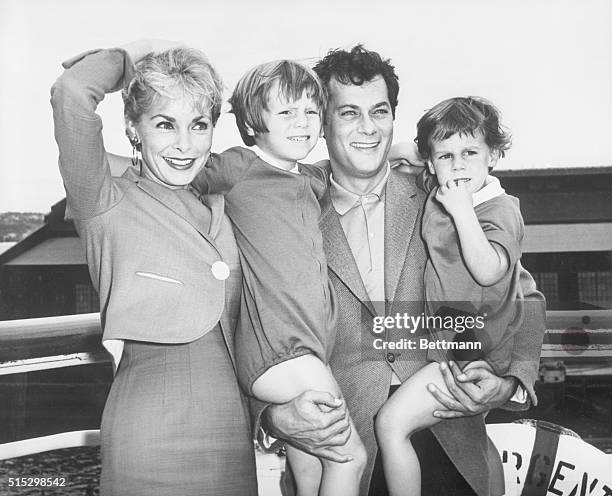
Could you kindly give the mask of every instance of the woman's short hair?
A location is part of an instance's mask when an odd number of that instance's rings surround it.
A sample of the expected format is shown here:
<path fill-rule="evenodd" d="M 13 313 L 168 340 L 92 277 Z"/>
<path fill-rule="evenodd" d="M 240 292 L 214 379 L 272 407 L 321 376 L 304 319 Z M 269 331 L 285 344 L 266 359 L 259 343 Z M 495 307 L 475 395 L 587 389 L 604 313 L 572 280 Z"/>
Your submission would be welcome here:
<path fill-rule="evenodd" d="M 265 124 L 262 113 L 268 109 L 268 101 L 273 85 L 278 82 L 279 96 L 288 101 L 299 100 L 304 93 L 315 102 L 321 116 L 324 111 L 326 101 L 325 92 L 315 72 L 307 66 L 295 61 L 287 60 L 280 60 L 259 65 L 249 70 L 239 81 L 229 101 L 236 119 L 236 123 L 243 141 L 248 146 L 255 145 L 254 137 L 249 134 L 249 128 L 255 135 L 269 132 Z"/>
<path fill-rule="evenodd" d="M 219 75 L 202 52 L 193 48 L 179 47 L 167 50 L 157 54 L 151 53 L 147 55 L 136 64 L 135 73 L 132 79 L 122 92 L 124 104 L 124 114 L 126 118 L 135 123 L 139 122 L 141 116 L 162 98 L 166 98 L 176 94 L 176 90 L 182 90 L 183 94 L 193 100 L 194 107 L 203 113 L 210 114 L 214 126 L 219 117 L 223 100 L 223 84 Z"/>
<path fill-rule="evenodd" d="M 463 135 L 473 135 L 479 132 L 483 134 L 485 142 L 490 149 L 498 152 L 502 158 L 511 145 L 511 133 L 500 123 L 500 112 L 492 103 L 481 97 L 470 96 L 450 98 L 439 103 L 425 113 L 418 122 L 416 141 L 420 155 L 426 159 L 430 158 L 432 141 L 442 141 L 456 134 Z"/>

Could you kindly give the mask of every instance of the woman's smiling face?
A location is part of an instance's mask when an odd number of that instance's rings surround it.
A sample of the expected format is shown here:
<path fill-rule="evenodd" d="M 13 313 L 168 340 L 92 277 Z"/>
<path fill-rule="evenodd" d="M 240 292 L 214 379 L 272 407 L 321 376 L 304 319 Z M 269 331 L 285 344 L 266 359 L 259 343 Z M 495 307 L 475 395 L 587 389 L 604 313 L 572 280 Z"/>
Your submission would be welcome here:
<path fill-rule="evenodd" d="M 128 123 L 128 133 L 132 135 L 136 133 L 141 143 L 141 152 L 144 165 L 143 170 L 144 176 L 166 187 L 173 189 L 186 187 L 204 166 L 209 157 L 212 141 L 214 126 L 209 112 L 204 113 L 195 106 L 193 100 L 180 90 L 168 98 L 160 97 L 149 110 L 141 115 L 139 122 L 134 124 Z"/>

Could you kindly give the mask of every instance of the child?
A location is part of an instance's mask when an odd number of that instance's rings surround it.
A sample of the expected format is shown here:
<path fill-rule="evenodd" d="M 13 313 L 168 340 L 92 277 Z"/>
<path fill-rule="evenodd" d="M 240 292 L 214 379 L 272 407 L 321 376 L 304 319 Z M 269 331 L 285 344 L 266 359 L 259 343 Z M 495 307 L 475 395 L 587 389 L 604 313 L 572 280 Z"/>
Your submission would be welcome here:
<path fill-rule="evenodd" d="M 285 403 L 307 390 L 328 391 L 340 400 L 341 392 L 327 365 L 334 340 L 334 293 L 327 276 L 327 268 L 319 225 L 320 210 L 318 199 L 325 191 L 325 173 L 316 167 L 299 163 L 315 146 L 321 132 L 321 115 L 325 105 L 324 91 L 315 73 L 299 63 L 284 60 L 264 64 L 251 69 L 239 82 L 230 100 L 242 140 L 253 149 L 236 147 L 212 158 L 193 184 L 200 192 L 224 194 L 227 213 L 233 223 L 241 260 L 244 280 L 240 322 L 235 339 L 237 372 L 240 383 L 248 393 L 265 402 Z M 350 440 L 338 451 L 353 458 L 345 464 L 316 458 L 287 445 L 287 457 L 294 473 L 299 495 L 357 494 L 366 454 L 354 426 Z"/>
<path fill-rule="evenodd" d="M 471 314 L 473 325 L 467 331 L 482 346 L 481 355 L 499 376 L 508 369 L 514 334 L 522 319 L 522 295 L 519 288 L 517 263 L 520 259 L 523 223 L 517 199 L 505 194 L 498 180 L 488 174 L 510 146 L 510 135 L 500 126 L 498 110 L 482 97 L 451 98 L 440 103 L 426 113 L 417 124 L 417 143 L 420 154 L 426 159 L 429 173 L 435 176 L 438 186 L 431 191 L 424 207 L 422 234 L 427 246 L 429 256 L 424 275 L 425 297 L 428 316 L 451 317 L 458 323 L 469 322 L 465 313 Z M 445 409 L 426 389 L 429 382 L 448 392 L 436 362 L 427 365 L 405 382 L 380 410 L 376 420 L 376 431 L 381 451 L 387 484 L 391 495 L 420 495 L 420 465 L 410 441 L 412 433 L 438 423 L 432 412 Z M 449 342 L 460 340 L 466 342 L 458 326 L 454 329 L 436 332 L 431 339 Z M 448 359 L 440 351 L 430 349 L 428 359 L 437 362 Z M 463 371 L 471 368 L 468 362 Z M 474 354 L 470 359 L 481 358 Z"/>

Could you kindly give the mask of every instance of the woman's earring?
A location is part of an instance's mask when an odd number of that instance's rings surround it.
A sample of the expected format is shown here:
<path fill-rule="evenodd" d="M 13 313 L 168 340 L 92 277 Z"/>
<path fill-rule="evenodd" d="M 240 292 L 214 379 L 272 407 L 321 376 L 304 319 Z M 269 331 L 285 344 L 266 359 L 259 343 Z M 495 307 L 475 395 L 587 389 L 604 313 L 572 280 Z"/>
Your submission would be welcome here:
<path fill-rule="evenodd" d="M 139 159 L 137 150 L 135 145 L 133 143 L 132 148 L 132 155 L 131 162 L 133 166 L 139 165 L 138 164 Z"/>
<path fill-rule="evenodd" d="M 141 144 L 137 136 L 133 136 L 135 137 L 130 138 L 130 142 L 132 145 L 132 156 L 131 161 L 133 166 L 137 166 L 140 162 L 139 157 L 139 152 L 141 148 Z"/>

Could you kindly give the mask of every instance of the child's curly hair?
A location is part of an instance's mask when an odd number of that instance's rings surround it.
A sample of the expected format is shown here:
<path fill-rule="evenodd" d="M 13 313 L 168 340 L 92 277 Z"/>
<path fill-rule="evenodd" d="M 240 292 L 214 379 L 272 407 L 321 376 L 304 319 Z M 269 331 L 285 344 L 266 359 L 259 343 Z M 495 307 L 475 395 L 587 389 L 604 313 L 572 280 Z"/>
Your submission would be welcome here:
<path fill-rule="evenodd" d="M 484 98 L 472 96 L 468 97 L 456 97 L 442 101 L 429 110 L 422 116 L 417 125 L 417 135 L 415 139 L 420 155 L 426 159 L 430 158 L 432 141 L 442 141 L 456 134 L 465 135 L 473 135 L 479 132 L 483 134 L 485 142 L 491 150 L 497 151 L 500 157 L 504 157 L 506 151 L 511 147 L 511 134 L 500 122 L 500 113 L 494 105 Z"/>

